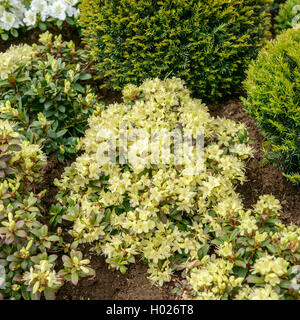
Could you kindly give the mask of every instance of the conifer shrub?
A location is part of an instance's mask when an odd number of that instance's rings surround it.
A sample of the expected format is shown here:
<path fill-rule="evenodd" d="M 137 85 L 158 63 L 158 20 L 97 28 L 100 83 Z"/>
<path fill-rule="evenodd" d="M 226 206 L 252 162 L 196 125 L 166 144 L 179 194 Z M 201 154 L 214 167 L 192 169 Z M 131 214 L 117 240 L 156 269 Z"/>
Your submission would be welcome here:
<path fill-rule="evenodd" d="M 273 5 L 277 7 L 279 7 L 281 4 L 286 2 L 288 0 L 274 0 L 274 1 Z"/>
<path fill-rule="evenodd" d="M 266 11 L 270 8 L 272 0 L 213 0 L 205 1 L 187 0 L 167 1 L 145 0 L 139 1 L 131 0 L 111 1 L 95 0 L 83 0 L 80 7 L 81 11 L 80 22 L 83 28 L 83 39 L 87 49 L 96 61 L 100 74 L 104 79 L 104 85 L 117 89 L 122 89 L 126 83 L 140 84 L 144 79 L 158 77 L 163 79 L 168 75 L 179 77 L 185 80 L 195 95 L 206 100 L 216 100 L 238 89 L 241 82 L 244 78 L 244 73 L 250 60 L 256 57 L 259 48 L 269 26 L 269 15 Z"/>
<path fill-rule="evenodd" d="M 275 19 L 276 22 L 275 27 L 276 32 L 279 33 L 286 30 L 287 29 L 295 27 L 300 23 L 300 1 L 298 0 L 288 0 L 280 6 L 279 12 Z"/>
<path fill-rule="evenodd" d="M 269 42 L 266 46 L 260 53 L 256 61 L 251 64 L 244 84 L 248 94 L 248 98 L 243 100 L 246 109 L 257 122 L 266 138 L 265 149 L 266 155 L 269 160 L 282 170 L 284 175 L 294 183 L 299 183 L 300 179 L 300 89 L 299 85 L 300 79 L 300 29 L 289 29 L 274 40 Z"/>
<path fill-rule="evenodd" d="M 149 279 L 161 285 L 171 279 L 173 274 L 180 271 L 187 283 L 185 288 L 178 287 L 177 293 L 187 299 L 299 299 L 298 273 L 300 229 L 295 226 L 286 227 L 279 222 L 280 202 L 271 195 L 262 195 L 252 209 L 246 210 L 235 188 L 238 182 L 243 183 L 245 162 L 252 154 L 247 133 L 244 126 L 231 120 L 211 117 L 201 100 L 193 99 L 181 80 L 174 78 L 162 81 L 158 79 L 144 81 L 141 86 L 129 85 L 123 89 L 124 101 L 98 110 L 89 120 L 89 127 L 82 141 L 82 153 L 55 183 L 60 190 L 57 197 L 64 210 L 61 214 L 63 219 L 69 222 L 70 234 L 80 245 L 88 244 L 92 252 L 104 255 L 111 266 L 125 273 L 129 264 L 141 259 L 148 264 Z M 190 143 L 183 142 L 186 156 L 201 153 L 203 162 L 191 162 L 188 157 L 179 163 L 174 160 L 175 132 L 186 132 L 192 133 Z M 197 149 L 197 131 L 203 132 L 203 149 Z M 170 145 L 156 134 L 161 131 L 170 133 Z M 150 135 L 158 144 L 147 145 L 146 140 Z M 158 157 L 153 164 L 151 157 L 159 148 Z M 165 156 L 165 150 L 170 150 L 170 157 Z M 105 159 L 101 156 L 111 154 L 110 158 Z M 112 135 L 117 139 L 112 144 Z M 128 153 L 123 153 L 126 144 Z"/>
<path fill-rule="evenodd" d="M 56 155 L 59 160 L 73 156 L 76 152 L 77 139 L 85 132 L 88 117 L 93 111 L 93 106 L 96 101 L 96 96 L 88 83 L 91 78 L 91 61 L 83 50 L 75 50 L 75 45 L 72 41 L 68 42 L 62 41 L 61 36 L 54 36 L 47 32 L 40 36 L 39 43 L 32 46 L 25 45 L 11 48 L 6 52 L 0 55 L 0 73 L 1 77 L 0 86 L 0 118 L 16 122 L 26 138 L 33 143 L 42 145 L 45 153 Z"/>

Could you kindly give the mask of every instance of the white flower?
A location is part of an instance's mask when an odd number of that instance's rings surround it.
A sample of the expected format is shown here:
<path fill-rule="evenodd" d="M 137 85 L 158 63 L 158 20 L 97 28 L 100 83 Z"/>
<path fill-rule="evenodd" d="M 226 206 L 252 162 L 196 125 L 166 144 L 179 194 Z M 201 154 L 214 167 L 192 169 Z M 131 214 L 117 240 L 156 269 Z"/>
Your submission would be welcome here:
<path fill-rule="evenodd" d="M 5 9 L 1 4 L 0 7 L 0 20 L 2 16 L 4 13 Z"/>
<path fill-rule="evenodd" d="M 41 15 L 41 20 L 43 21 L 47 20 L 46 19 L 49 15 L 49 9 L 50 11 L 48 4 L 45 0 L 33 0 L 30 7 L 32 11 L 36 13 Z"/>
<path fill-rule="evenodd" d="M 76 16 L 77 14 L 78 9 L 76 9 L 76 8 L 69 5 L 66 7 L 66 12 L 69 17 Z"/>
<path fill-rule="evenodd" d="M 66 14 L 67 6 L 64 2 L 60 1 L 55 1 L 50 8 L 50 15 L 54 18 L 56 18 L 60 20 L 65 20 L 66 18 Z"/>
<path fill-rule="evenodd" d="M 65 3 L 71 6 L 75 6 L 78 2 L 78 0 L 64 0 Z"/>
<path fill-rule="evenodd" d="M 5 11 L 2 16 L 1 20 L 3 24 L 3 28 L 7 31 L 11 29 L 14 25 L 16 21 L 16 19 L 15 15 L 6 11 Z"/>
<path fill-rule="evenodd" d="M 25 16 L 24 20 L 23 20 L 26 26 L 32 26 L 36 24 L 36 13 L 33 11 L 29 10 L 25 13 Z"/>

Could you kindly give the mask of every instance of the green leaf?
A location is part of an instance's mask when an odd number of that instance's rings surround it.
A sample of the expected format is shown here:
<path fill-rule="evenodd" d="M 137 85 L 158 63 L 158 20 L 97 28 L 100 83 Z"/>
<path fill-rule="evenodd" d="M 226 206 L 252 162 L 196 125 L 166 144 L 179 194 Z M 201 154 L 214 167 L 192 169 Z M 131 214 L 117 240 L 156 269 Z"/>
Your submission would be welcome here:
<path fill-rule="evenodd" d="M 47 25 L 45 23 L 41 22 L 39 23 L 39 27 L 42 31 L 46 31 L 47 27 Z"/>
<path fill-rule="evenodd" d="M 247 266 L 245 262 L 240 260 L 236 260 L 234 263 L 235 266 L 243 268 L 247 268 Z"/>
<path fill-rule="evenodd" d="M 247 277 L 246 280 L 248 283 L 263 284 L 265 283 L 264 279 L 261 277 L 253 275 L 251 275 Z"/>
<path fill-rule="evenodd" d="M 11 85 L 11 83 L 7 80 L 1 80 L 0 83 L 0 87 L 10 87 Z"/>
<path fill-rule="evenodd" d="M 18 83 L 22 82 L 29 81 L 32 79 L 30 78 L 25 76 L 23 77 L 17 78 L 16 80 Z"/>
<path fill-rule="evenodd" d="M 2 32 L 1 37 L 3 41 L 6 41 L 10 38 L 9 37 L 8 33 L 3 33 Z"/>
<path fill-rule="evenodd" d="M 66 134 L 68 130 L 66 129 L 64 129 L 62 130 L 58 132 L 57 131 L 56 137 L 58 138 Z"/>
<path fill-rule="evenodd" d="M 248 272 L 248 269 L 246 268 L 234 267 L 234 271 L 237 276 L 240 277 L 245 278 Z"/>
<path fill-rule="evenodd" d="M 66 109 L 65 106 L 59 106 L 58 110 L 63 113 L 65 113 Z"/>
<path fill-rule="evenodd" d="M 203 260 L 202 259 L 206 254 L 207 256 L 207 254 L 209 250 L 209 245 L 205 245 L 200 249 L 198 251 L 198 256 L 199 260 Z"/>
<path fill-rule="evenodd" d="M 123 274 L 125 274 L 127 270 L 127 267 L 123 265 L 121 265 L 120 268 L 120 272 Z"/>
<path fill-rule="evenodd" d="M 82 80 L 88 80 L 92 78 L 92 75 L 87 72 L 84 72 L 80 75 L 79 79 Z"/>
<path fill-rule="evenodd" d="M 266 247 L 270 253 L 275 254 L 276 252 L 276 250 L 274 246 L 270 244 L 266 246 Z"/>
<path fill-rule="evenodd" d="M 86 92 L 85 91 L 85 88 L 78 83 L 74 83 L 76 84 L 73 84 L 74 89 L 82 93 Z"/>
<path fill-rule="evenodd" d="M 63 21 L 61 20 L 57 20 L 56 23 L 57 27 L 61 29 L 63 24 Z"/>
<path fill-rule="evenodd" d="M 54 242 L 55 241 L 59 241 L 60 240 L 59 236 L 55 235 L 51 235 L 48 239 L 50 240 L 48 241 Z"/>
<path fill-rule="evenodd" d="M 77 285 L 79 277 L 78 278 L 78 273 L 76 272 L 72 272 L 71 277 L 71 282 L 75 285 Z"/>
<path fill-rule="evenodd" d="M 107 209 L 105 212 L 105 215 L 103 219 L 103 222 L 109 222 L 111 214 L 111 210 Z"/>
<path fill-rule="evenodd" d="M 77 248 L 79 244 L 78 240 L 77 240 L 72 243 L 70 248 L 73 250 Z"/>
<path fill-rule="evenodd" d="M 239 229 L 236 228 L 231 234 L 229 238 L 229 240 L 230 242 L 235 239 L 239 232 Z"/>
<path fill-rule="evenodd" d="M 66 17 L 66 22 L 70 25 L 75 25 L 75 23 L 74 19 L 70 18 L 71 17 Z"/>
<path fill-rule="evenodd" d="M 19 34 L 17 30 L 13 28 L 13 29 L 10 30 L 10 32 L 16 39 L 19 35 Z"/>

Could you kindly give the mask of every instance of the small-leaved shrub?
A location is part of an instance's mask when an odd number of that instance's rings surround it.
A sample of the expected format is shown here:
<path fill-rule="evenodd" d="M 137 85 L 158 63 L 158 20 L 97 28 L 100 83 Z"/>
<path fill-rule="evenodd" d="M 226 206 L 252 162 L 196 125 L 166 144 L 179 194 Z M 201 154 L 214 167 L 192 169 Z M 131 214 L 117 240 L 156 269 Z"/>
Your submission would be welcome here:
<path fill-rule="evenodd" d="M 274 0 L 273 5 L 274 7 L 278 8 L 281 4 L 286 2 L 286 0 Z"/>
<path fill-rule="evenodd" d="M 132 0 L 110 1 L 98 0 L 83 0 L 81 6 L 80 24 L 83 28 L 84 41 L 88 50 L 97 63 L 100 74 L 104 79 L 104 86 L 109 86 L 115 89 L 122 89 L 127 83 L 140 84 L 144 79 L 158 77 L 162 79 L 169 75 L 178 77 L 185 80 L 195 95 L 206 100 L 216 100 L 238 89 L 248 64 L 255 57 L 269 26 L 269 14 L 265 12 L 270 8 L 272 0 L 211 0 L 207 1 L 189 0 L 166 1 L 149 0 L 136 1 Z"/>
<path fill-rule="evenodd" d="M 248 94 L 248 98 L 243 100 L 246 109 L 257 122 L 268 141 L 265 144 L 265 151 L 268 159 L 282 170 L 285 176 L 295 183 L 299 183 L 300 179 L 300 87 L 300 29 L 289 29 L 274 40 L 269 42 L 266 46 L 260 53 L 257 60 L 252 63 L 248 72 L 248 77 L 244 84 Z"/>
<path fill-rule="evenodd" d="M 289 0 L 280 6 L 279 14 L 275 17 L 276 24 L 275 25 L 275 29 L 277 33 L 279 33 L 286 30 L 287 29 L 294 27 L 300 26 L 300 0 Z M 294 20 L 294 24 L 296 25 L 293 25 L 293 18 Z"/>
<path fill-rule="evenodd" d="M 55 154 L 61 160 L 72 155 L 76 152 L 76 145 L 79 136 L 83 134 L 86 127 L 88 117 L 93 111 L 93 106 L 96 100 L 96 96 L 89 85 L 84 85 L 91 77 L 91 62 L 82 50 L 75 50 L 74 42 L 63 42 L 60 36 L 55 36 L 54 40 L 51 33 L 46 32 L 40 36 L 40 45 L 34 45 L 30 51 L 27 45 L 11 49 L 0 57 L 0 69 L 2 69 L 2 79 L 0 83 L 0 118 L 11 120 L 18 123 L 18 129 L 22 129 L 24 134 L 29 141 L 43 145 L 43 150 L 48 154 Z M 30 57 L 32 50 L 34 55 L 28 64 L 22 57 Z M 19 63 L 13 67 L 12 63 Z"/>
<path fill-rule="evenodd" d="M 90 127 L 82 141 L 83 154 L 66 170 L 60 181 L 54 182 L 60 190 L 57 197 L 63 207 L 62 218 L 70 223 L 70 235 L 81 244 L 93 244 L 91 251 L 104 255 L 111 266 L 125 273 L 128 264 L 142 258 L 148 265 L 149 279 L 161 285 L 170 280 L 174 272 L 181 270 L 188 281 L 188 298 L 207 299 L 260 299 L 299 298 L 296 267 L 299 263 L 299 251 L 300 229 L 295 226 L 286 228 L 276 219 L 281 204 L 271 195 L 262 196 L 252 210 L 245 210 L 239 196 L 235 191 L 236 183 L 245 181 L 244 162 L 252 153 L 245 127 L 231 120 L 211 117 L 206 107 L 199 100 L 193 99 L 181 80 L 173 78 L 162 81 L 158 79 L 144 81 L 140 87 L 129 85 L 123 89 L 124 103 L 114 104 L 100 110 L 89 119 Z M 184 143 L 185 153 L 190 155 L 200 152 L 195 143 L 199 129 L 204 135 L 203 167 L 186 159 L 180 164 L 174 162 L 174 153 L 170 153 L 170 161 L 166 161 L 163 150 L 173 150 L 175 143 L 174 130 L 193 132 L 193 138 L 189 144 Z M 136 130 L 143 130 L 156 138 L 161 151 L 158 161 L 151 163 L 151 153 L 157 152 L 157 144 L 152 145 L 150 154 L 145 141 L 146 134 L 138 134 Z M 117 162 L 106 162 L 99 156 L 115 146 L 107 140 L 115 133 Z M 171 145 L 167 144 L 155 135 L 161 130 L 170 133 Z M 121 161 L 120 155 L 125 145 L 123 139 L 127 135 L 128 161 Z M 105 135 L 105 128 L 111 130 Z"/>
<path fill-rule="evenodd" d="M 0 266 L 5 267 L 5 276 L 4 287 L 0 287 L 0 292 L 5 299 L 38 299 L 43 293 L 46 299 L 54 299 L 55 293 L 63 284 L 64 280 L 71 281 L 76 284 L 79 277 L 94 274 L 88 266 L 89 260 L 83 259 L 81 251 L 75 251 L 77 243 L 68 244 L 64 242 L 61 228 L 52 233 L 46 224 L 42 222 L 42 212 L 41 199 L 45 193 L 45 191 L 35 195 L 34 188 L 42 179 L 42 170 L 46 162 L 46 158 L 39 146 L 20 139 L 20 136 L 8 121 L 0 120 L 0 253 Z M 63 255 L 63 266 L 59 272 L 55 271 L 57 255 L 51 253 L 62 251 L 70 255 Z"/>

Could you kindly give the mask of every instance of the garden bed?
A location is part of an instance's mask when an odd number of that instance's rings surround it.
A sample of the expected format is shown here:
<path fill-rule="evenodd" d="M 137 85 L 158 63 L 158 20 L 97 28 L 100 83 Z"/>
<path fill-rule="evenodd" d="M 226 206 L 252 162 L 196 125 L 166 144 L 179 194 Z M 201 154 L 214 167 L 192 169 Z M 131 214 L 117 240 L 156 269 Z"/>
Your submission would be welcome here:
<path fill-rule="evenodd" d="M 255 151 L 254 157 L 247 162 L 246 181 L 243 185 L 238 187 L 237 191 L 241 194 L 245 207 L 248 208 L 256 202 L 261 194 L 273 194 L 281 203 L 283 207 L 281 219 L 285 224 L 295 223 L 300 226 L 300 186 L 294 186 L 283 177 L 280 171 L 270 164 L 263 165 L 263 156 L 262 145 L 264 139 L 254 121 L 243 109 L 242 104 L 236 96 L 232 99 L 217 105 L 209 105 L 210 112 L 214 116 L 225 117 L 245 124 L 248 130 L 250 139 L 254 141 L 253 147 Z M 109 268 L 103 257 L 91 256 L 91 266 L 96 272 L 94 279 L 86 278 L 80 280 L 77 286 L 67 283 L 58 291 L 57 299 L 81 299 L 112 299 L 116 300 L 141 299 L 174 299 L 175 297 L 171 292 L 174 285 L 174 281 L 161 287 L 155 286 L 147 279 L 147 269 L 145 265 L 139 262 L 129 267 L 126 274 L 122 275 L 119 271 L 115 271 Z M 60 177 L 65 167 L 71 164 L 71 160 L 60 164 L 55 157 L 51 157 L 44 172 L 44 178 L 38 187 L 38 191 L 46 189 L 47 193 L 42 203 L 46 212 L 55 202 L 55 197 L 57 190 L 53 183 L 54 179 Z M 11 39 L 6 42 L 0 40 L 0 52 L 4 51 L 12 44 L 26 43 L 31 44 L 37 42 L 41 30 L 31 30 L 16 39 Z M 66 25 L 60 31 L 57 27 L 48 31 L 58 34 L 62 32 L 63 40 L 73 39 L 77 47 L 82 47 L 76 28 Z M 120 101 L 120 93 L 106 90 L 97 91 L 99 98 L 107 104 Z"/>

